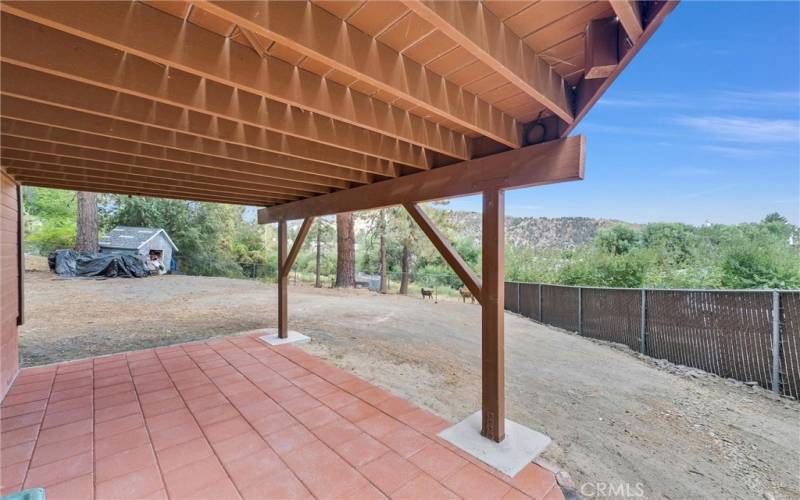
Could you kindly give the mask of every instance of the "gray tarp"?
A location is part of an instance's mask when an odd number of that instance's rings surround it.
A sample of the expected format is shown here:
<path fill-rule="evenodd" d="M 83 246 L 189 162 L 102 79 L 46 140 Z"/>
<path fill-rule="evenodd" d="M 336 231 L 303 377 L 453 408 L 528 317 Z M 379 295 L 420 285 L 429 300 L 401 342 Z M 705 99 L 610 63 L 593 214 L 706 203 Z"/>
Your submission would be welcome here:
<path fill-rule="evenodd" d="M 61 276 L 80 277 L 104 276 L 109 277 L 145 277 L 149 275 L 143 260 L 137 256 L 129 255 L 119 255 L 81 252 L 70 250 L 58 250 L 51 253 L 48 257 L 49 266 L 52 271 Z"/>

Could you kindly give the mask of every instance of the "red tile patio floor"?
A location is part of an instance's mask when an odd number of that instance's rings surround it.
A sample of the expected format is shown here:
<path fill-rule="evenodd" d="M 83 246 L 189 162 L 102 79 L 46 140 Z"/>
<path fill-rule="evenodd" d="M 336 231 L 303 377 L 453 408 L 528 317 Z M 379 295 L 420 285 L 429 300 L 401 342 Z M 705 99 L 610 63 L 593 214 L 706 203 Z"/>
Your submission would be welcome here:
<path fill-rule="evenodd" d="M 564 498 L 552 473 L 532 463 L 511 480 L 436 437 L 450 423 L 292 346 L 271 348 L 250 335 L 216 340 L 178 345 L 22 370 L 1 406 L 0 480 L 2 495 L 33 487 L 44 487 L 47 499 L 122 498 L 386 498 Z"/>

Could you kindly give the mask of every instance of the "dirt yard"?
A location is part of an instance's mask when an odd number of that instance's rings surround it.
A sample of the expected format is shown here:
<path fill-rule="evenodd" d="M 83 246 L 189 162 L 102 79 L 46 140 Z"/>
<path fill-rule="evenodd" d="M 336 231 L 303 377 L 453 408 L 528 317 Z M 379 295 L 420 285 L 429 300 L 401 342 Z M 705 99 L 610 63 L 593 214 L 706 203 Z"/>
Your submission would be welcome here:
<path fill-rule="evenodd" d="M 544 457 L 566 468 L 583 495 L 592 496 L 601 482 L 612 486 L 628 484 L 635 495 L 638 482 L 647 498 L 800 498 L 800 403 L 778 398 L 766 391 L 646 359 L 628 351 L 548 328 L 514 315 L 506 315 L 507 396 L 508 417 L 548 434 L 555 440 Z M 276 324 L 276 287 L 242 280 L 172 276 L 134 280 L 63 280 L 43 272 L 30 272 L 25 282 L 27 321 L 21 339 L 23 360 L 26 366 L 229 334 Z M 358 291 L 320 290 L 290 287 L 290 326 L 313 337 L 308 350 L 452 420 L 460 420 L 480 407 L 480 312 L 478 306 L 448 300 L 437 304 L 414 297 L 384 296 Z"/>

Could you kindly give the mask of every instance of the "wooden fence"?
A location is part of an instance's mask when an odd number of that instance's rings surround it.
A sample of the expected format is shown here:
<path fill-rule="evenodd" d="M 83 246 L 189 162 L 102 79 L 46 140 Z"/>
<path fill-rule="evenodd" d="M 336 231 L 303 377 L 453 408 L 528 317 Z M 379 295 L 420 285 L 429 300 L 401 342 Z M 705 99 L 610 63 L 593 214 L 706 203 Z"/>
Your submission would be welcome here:
<path fill-rule="evenodd" d="M 725 377 L 747 382 L 755 382 L 778 393 L 796 398 L 800 397 L 800 291 L 739 291 L 593 288 L 507 282 L 505 286 L 505 309 L 540 322 L 578 333 L 583 336 L 623 344 L 646 355 L 697 368 Z"/>

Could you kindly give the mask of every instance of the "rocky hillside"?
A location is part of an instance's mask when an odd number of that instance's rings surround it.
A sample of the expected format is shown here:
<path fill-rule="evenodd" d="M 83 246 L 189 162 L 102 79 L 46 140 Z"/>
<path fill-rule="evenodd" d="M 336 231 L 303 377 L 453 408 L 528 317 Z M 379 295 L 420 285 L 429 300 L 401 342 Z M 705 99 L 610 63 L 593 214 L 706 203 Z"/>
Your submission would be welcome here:
<path fill-rule="evenodd" d="M 532 217 L 507 217 L 506 222 L 507 240 L 508 244 L 532 248 L 551 249 L 571 249 L 591 242 L 599 229 L 620 224 L 629 224 L 622 221 L 607 219 L 595 219 L 583 217 L 564 217 L 560 218 Z M 481 214 L 475 212 L 447 211 L 447 218 L 461 234 L 472 236 L 476 239 L 480 238 L 481 222 Z"/>

